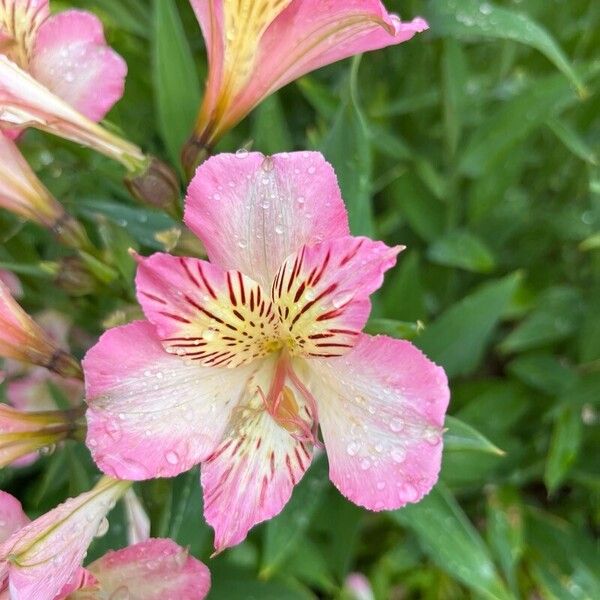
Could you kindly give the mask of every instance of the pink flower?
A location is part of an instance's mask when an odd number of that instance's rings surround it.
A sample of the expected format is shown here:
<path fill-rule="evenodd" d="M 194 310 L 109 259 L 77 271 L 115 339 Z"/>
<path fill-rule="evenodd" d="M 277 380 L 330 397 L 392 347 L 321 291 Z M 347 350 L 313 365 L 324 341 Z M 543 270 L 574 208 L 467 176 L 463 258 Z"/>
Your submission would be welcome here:
<path fill-rule="evenodd" d="M 394 265 L 400 248 L 350 235 L 347 216 L 333 170 L 319 153 L 303 152 L 265 157 L 260 154 L 217 155 L 199 168 L 188 192 L 185 222 L 201 239 L 212 262 L 159 254 L 140 260 L 136 281 L 138 297 L 147 319 L 107 331 L 83 359 L 89 410 L 87 444 L 101 470 L 113 476 L 132 479 L 173 476 L 201 462 L 205 518 L 215 528 L 217 551 L 240 542 L 252 526 L 279 513 L 310 464 L 319 426 L 329 459 L 331 480 L 348 499 L 371 510 L 395 509 L 424 497 L 437 480 L 442 452 L 442 428 L 449 395 L 445 373 L 408 342 L 360 333 L 370 313 L 370 295 L 381 285 L 384 272 Z"/>
<path fill-rule="evenodd" d="M 348 575 L 345 582 L 345 586 L 349 592 L 351 600 L 375 600 L 375 597 L 369 581 L 364 574 L 355 572 Z"/>
<path fill-rule="evenodd" d="M 92 148 L 122 163 L 130 173 L 126 182 L 135 196 L 151 203 L 169 205 L 178 194 L 176 177 L 167 166 L 150 157 L 146 157 L 138 147 L 97 124 L 123 94 L 127 67 L 123 59 L 106 44 L 101 22 L 92 14 L 86 11 L 70 10 L 49 16 L 48 0 L 0 0 L 0 127 L 13 137 L 27 127 L 35 127 Z"/>
<path fill-rule="evenodd" d="M 90 491 L 68 501 L 30 523 L 17 500 L 8 494 L 0 492 L 0 522 L 5 523 L 0 529 L 0 597 L 9 590 L 12 597 L 23 600 L 101 600 L 105 598 L 135 600 L 163 600 L 167 597 L 176 597 L 182 600 L 203 600 L 210 586 L 210 574 L 204 564 L 188 555 L 187 551 L 170 540 L 152 539 L 121 550 L 110 552 L 84 568 L 80 567 L 92 538 L 104 527 L 106 515 L 129 486 L 131 482 L 121 482 L 104 478 Z"/>
<path fill-rule="evenodd" d="M 238 122 L 265 98 L 288 83 L 311 71 L 355 54 L 401 43 L 429 27 L 421 17 L 405 23 L 398 16 L 388 13 L 380 0 L 243 0 L 236 2 L 225 0 L 190 0 L 202 28 L 208 54 L 209 72 L 207 87 L 192 138 L 184 151 L 184 165 L 191 174 L 199 154 L 203 149 L 212 147 L 224 133 Z"/>
<path fill-rule="evenodd" d="M 57 346 L 46 332 L 22 309 L 12 296 L 7 286 L 0 281 L 0 357 L 9 358 L 44 367 L 64 377 L 81 378 L 81 371 L 78 363 L 71 355 Z"/>
<path fill-rule="evenodd" d="M 24 466 L 31 463 L 34 458 L 31 454 L 41 450 L 53 447 L 66 439 L 82 436 L 84 427 L 80 420 L 83 415 L 83 410 L 77 409 L 60 411 L 56 410 L 46 411 L 21 411 L 0 403 L 0 468 L 13 464 L 17 466 Z"/>

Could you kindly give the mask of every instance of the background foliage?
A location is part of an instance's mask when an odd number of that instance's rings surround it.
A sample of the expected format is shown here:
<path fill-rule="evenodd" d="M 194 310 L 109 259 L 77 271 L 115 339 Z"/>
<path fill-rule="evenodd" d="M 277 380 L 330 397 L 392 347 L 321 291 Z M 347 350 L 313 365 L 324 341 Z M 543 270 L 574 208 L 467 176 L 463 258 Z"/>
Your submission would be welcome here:
<path fill-rule="evenodd" d="M 367 574 L 378 598 L 600 598 L 593 530 L 599 524 L 598 407 L 600 396 L 600 173 L 598 166 L 600 63 L 600 4 L 591 0 L 387 0 L 386 6 L 407 18 L 419 14 L 429 19 L 432 30 L 407 44 L 334 65 L 302 79 L 269 99 L 220 144 L 221 150 L 233 150 L 249 142 L 265 153 L 304 148 L 321 149 L 337 170 L 354 231 L 408 246 L 377 298 L 369 329 L 411 339 L 448 370 L 453 392 L 441 482 L 423 502 L 393 513 L 369 514 L 345 501 L 327 481 L 325 459 L 315 462 L 282 515 L 253 531 L 245 543 L 211 561 L 214 599 L 272 599 L 347 598 L 343 583 L 350 570 Z M 71 316 L 81 333 L 72 343 L 79 354 L 104 328 L 136 317 L 129 246 L 146 253 L 175 245 L 181 224 L 132 203 L 121 184 L 121 168 L 94 153 L 31 131 L 23 144 L 37 172 L 70 211 L 82 219 L 115 268 L 91 294 L 69 294 L 51 281 L 63 251 L 37 227 L 0 214 L 0 262 L 20 273 L 26 289 L 25 306 L 33 313 L 51 306 Z M 53 9 L 79 6 L 97 12 L 106 25 L 109 42 L 126 58 L 130 72 L 125 96 L 109 116 L 110 124 L 147 149 L 177 165 L 179 150 L 191 128 L 206 69 L 203 41 L 187 0 L 54 0 Z M 43 512 L 68 496 L 86 490 L 97 474 L 86 449 L 71 443 L 29 468 L 0 473 L 0 486 L 19 496 L 31 516 Z M 137 486 L 153 519 L 153 534 L 169 535 L 207 561 L 213 536 L 203 521 L 197 471 L 171 480 L 157 480 Z M 90 559 L 125 543 L 122 508 L 110 514 L 111 530 L 90 549 Z M 199 251 L 184 232 L 174 252 L 185 254 Z"/>

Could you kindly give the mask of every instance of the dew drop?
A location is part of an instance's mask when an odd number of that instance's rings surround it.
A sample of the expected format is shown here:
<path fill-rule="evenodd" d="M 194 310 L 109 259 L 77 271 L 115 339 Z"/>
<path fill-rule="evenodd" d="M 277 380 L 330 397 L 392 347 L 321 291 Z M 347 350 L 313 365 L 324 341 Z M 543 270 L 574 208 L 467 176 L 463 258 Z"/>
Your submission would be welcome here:
<path fill-rule="evenodd" d="M 249 154 L 248 150 L 244 148 L 241 148 L 236 151 L 236 157 L 240 159 L 244 159 L 249 156 L 247 155 Z"/>
<path fill-rule="evenodd" d="M 311 176 L 312 175 L 316 172 L 316 168 L 313 166 L 312 166 L 308 168 L 308 172 Z"/>
<path fill-rule="evenodd" d="M 360 445 L 357 441 L 353 441 L 348 444 L 346 450 L 348 455 L 353 456 L 357 454 L 360 449 Z"/>
<path fill-rule="evenodd" d="M 360 466 L 362 470 L 367 470 L 370 468 L 371 464 L 371 462 L 366 458 L 365 458 L 361 461 Z"/>
<path fill-rule="evenodd" d="M 51 455 L 55 452 L 56 448 L 56 444 L 50 444 L 40 449 L 40 454 L 47 456 Z"/>
<path fill-rule="evenodd" d="M 402 419 L 398 417 L 394 417 L 390 422 L 390 429 L 394 432 L 400 432 L 403 428 L 404 424 Z"/>
<path fill-rule="evenodd" d="M 217 337 L 218 331 L 212 328 L 207 328 L 202 332 L 201 336 L 203 340 L 210 341 L 215 340 Z"/>
<path fill-rule="evenodd" d="M 130 600 L 130 594 L 129 590 L 127 586 L 120 586 L 110 595 L 109 600 Z"/>
<path fill-rule="evenodd" d="M 305 293 L 305 298 L 310 301 L 314 300 L 316 298 L 316 294 L 314 289 L 310 288 Z"/>
<path fill-rule="evenodd" d="M 354 294 L 350 292 L 343 292 L 333 297 L 332 302 L 334 308 L 338 309 L 344 306 L 350 302 L 353 298 Z"/>
<path fill-rule="evenodd" d="M 279 235 L 283 234 L 284 230 L 283 226 L 279 225 L 278 224 L 275 228 L 275 233 L 277 233 Z"/>
<path fill-rule="evenodd" d="M 176 465 L 179 461 L 179 455 L 174 451 L 170 451 L 166 453 L 165 457 L 168 463 L 172 465 Z"/>
<path fill-rule="evenodd" d="M 239 240 L 237 245 L 238 245 L 239 248 L 244 249 L 247 247 L 247 242 L 243 240 Z"/>
<path fill-rule="evenodd" d="M 120 441 L 122 434 L 120 425 L 115 421 L 111 421 L 106 424 L 106 431 L 109 436 L 115 441 Z"/>
<path fill-rule="evenodd" d="M 406 456 L 406 452 L 403 448 L 397 447 L 399 448 L 394 448 L 391 453 L 392 458 L 395 462 L 399 464 L 403 462 L 405 460 Z"/>
<path fill-rule="evenodd" d="M 303 204 L 305 203 L 305 198 L 303 196 L 299 196 L 297 199 L 297 202 L 302 205 Z"/>

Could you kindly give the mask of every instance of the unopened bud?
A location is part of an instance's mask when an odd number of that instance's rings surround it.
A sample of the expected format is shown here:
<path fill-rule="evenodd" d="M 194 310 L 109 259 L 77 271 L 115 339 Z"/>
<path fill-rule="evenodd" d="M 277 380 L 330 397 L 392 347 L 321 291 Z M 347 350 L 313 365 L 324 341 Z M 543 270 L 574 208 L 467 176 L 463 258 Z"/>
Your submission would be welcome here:
<path fill-rule="evenodd" d="M 149 161 L 145 169 L 140 173 L 135 173 L 125 178 L 125 183 L 131 194 L 139 201 L 154 207 L 161 209 L 177 218 L 181 217 L 179 180 L 174 171 L 165 163 L 154 157 L 150 157 Z"/>
<path fill-rule="evenodd" d="M 192 136 L 183 147 L 181 158 L 182 164 L 188 180 L 192 178 L 195 173 L 197 167 L 208 158 L 210 154 L 210 150 L 206 144 L 201 139 L 194 135 Z"/>
<path fill-rule="evenodd" d="M 61 258 L 59 266 L 54 282 L 61 289 L 73 296 L 82 296 L 92 293 L 96 288 L 96 281 L 84 264 L 80 258 L 73 256 Z"/>

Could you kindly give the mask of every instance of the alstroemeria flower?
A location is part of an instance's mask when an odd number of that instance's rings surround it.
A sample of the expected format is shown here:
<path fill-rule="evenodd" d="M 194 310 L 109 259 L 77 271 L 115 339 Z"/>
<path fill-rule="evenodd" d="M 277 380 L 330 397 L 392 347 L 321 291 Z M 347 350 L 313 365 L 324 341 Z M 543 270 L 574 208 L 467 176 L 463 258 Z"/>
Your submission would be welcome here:
<path fill-rule="evenodd" d="M 13 141 L 0 131 L 0 207 L 5 209 L 19 216 L 33 221 L 52 231 L 60 241 L 74 247 L 85 249 L 90 247 L 90 243 L 84 228 L 71 216 L 64 209 L 37 177 L 30 167 Z"/>
<path fill-rule="evenodd" d="M 347 216 L 333 170 L 318 153 L 304 152 L 265 157 L 261 154 L 217 155 L 201 165 L 188 191 L 185 222 L 202 240 L 211 261 L 157 254 L 140 261 L 136 280 L 138 297 L 147 319 L 107 331 L 84 359 L 88 412 L 88 445 L 99 467 L 109 475 L 132 479 L 173 476 L 201 462 L 205 518 L 216 529 L 215 546 L 219 550 L 242 541 L 252 526 L 279 513 L 311 462 L 319 425 L 329 460 L 331 480 L 349 500 L 373 510 L 395 509 L 424 496 L 437 480 L 442 450 L 442 428 L 449 395 L 445 373 L 408 342 L 360 333 L 370 313 L 370 295 L 381 285 L 384 272 L 393 266 L 401 248 L 350 235 Z"/>
<path fill-rule="evenodd" d="M 19 360 L 19 361 L 44 367 L 64 377 L 81 378 L 81 370 L 77 361 L 66 351 L 58 347 L 47 333 L 28 315 L 14 299 L 6 285 L 0 280 L 0 357 Z"/>
<path fill-rule="evenodd" d="M 8 588 L 14 597 L 25 600 L 53 600 L 79 577 L 79 571 L 88 547 L 114 503 L 122 496 L 132 483 L 125 481 L 118 481 L 104 476 L 92 490 L 70 499 L 27 525 L 17 530 L 0 545 L 0 590 Z"/>
<path fill-rule="evenodd" d="M 183 154 L 184 165 L 191 175 L 201 149 L 212 147 L 224 133 L 238 122 L 265 98 L 288 83 L 313 70 L 356 54 L 400 43 L 427 29 L 428 25 L 421 17 L 408 22 L 402 22 L 398 16 L 388 13 L 380 0 L 191 0 L 205 39 L 209 64 L 208 82 L 193 135 Z"/>
<path fill-rule="evenodd" d="M 31 523 L 23 511 L 20 502 L 10 494 L 0 491 L 0 598 L 4 598 L 9 586 L 13 597 L 22 600 L 164 600 L 171 597 L 180 600 L 204 600 L 210 587 L 210 573 L 203 563 L 190 556 L 187 551 L 168 539 L 149 539 L 126 548 L 108 553 L 85 568 L 80 567 L 89 544 L 117 499 L 130 484 L 104 479 L 93 490 L 69 501 Z M 40 564 L 32 563 L 38 559 Z"/>
<path fill-rule="evenodd" d="M 145 156 L 140 148 L 97 124 L 123 95 L 127 66 L 121 57 L 106 44 L 101 22 L 92 14 L 87 11 L 69 10 L 49 16 L 48 0 L 0 0 L 0 129 L 4 129 L 11 136 L 28 127 L 35 127 L 92 148 L 122 163 L 131 175 L 126 180 L 133 194 L 151 204 L 169 206 L 178 196 L 178 185 L 175 176 L 168 167 L 156 159 Z"/>
<path fill-rule="evenodd" d="M 24 466 L 32 462 L 32 453 L 42 450 L 53 448 L 57 444 L 69 438 L 77 438 L 81 439 L 85 426 L 81 421 L 84 411 L 80 409 L 41 411 L 21 411 L 0 403 L 0 468 L 13 464 L 17 466 Z"/>

